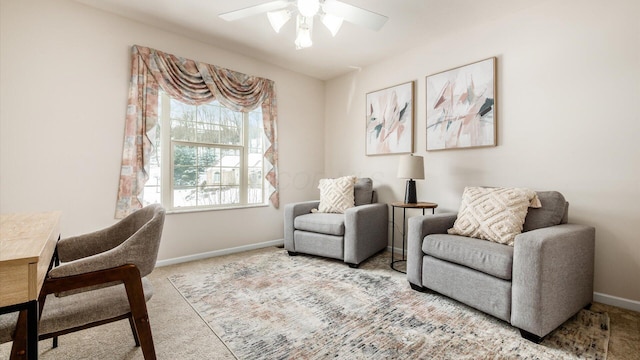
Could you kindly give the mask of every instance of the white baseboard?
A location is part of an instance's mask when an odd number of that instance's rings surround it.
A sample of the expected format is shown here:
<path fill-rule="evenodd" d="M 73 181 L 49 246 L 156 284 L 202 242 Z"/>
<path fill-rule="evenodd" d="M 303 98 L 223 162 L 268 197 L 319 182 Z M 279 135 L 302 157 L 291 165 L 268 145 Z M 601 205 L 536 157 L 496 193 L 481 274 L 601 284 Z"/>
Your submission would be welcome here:
<path fill-rule="evenodd" d="M 273 246 L 280 246 L 284 244 L 284 239 L 279 239 L 265 242 L 230 248 L 191 255 L 175 258 L 157 261 L 155 266 L 158 267 L 167 266 L 186 262 L 204 259 L 213 257 L 226 255 Z"/>
<path fill-rule="evenodd" d="M 638 312 L 640 312 L 640 301 L 631 300 L 631 299 L 622 298 L 602 293 L 594 292 L 594 301 L 597 302 L 622 308 Z"/>

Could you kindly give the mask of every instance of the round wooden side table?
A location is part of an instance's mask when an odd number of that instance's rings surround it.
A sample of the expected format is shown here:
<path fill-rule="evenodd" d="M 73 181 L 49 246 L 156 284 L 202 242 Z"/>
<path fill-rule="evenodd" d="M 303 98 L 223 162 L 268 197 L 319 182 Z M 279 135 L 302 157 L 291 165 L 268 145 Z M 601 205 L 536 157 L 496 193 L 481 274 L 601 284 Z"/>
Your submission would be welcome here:
<path fill-rule="evenodd" d="M 431 209 L 433 214 L 435 214 L 435 210 L 438 206 L 438 204 L 430 202 L 405 203 L 403 202 L 394 202 L 391 204 L 392 208 L 392 251 L 390 267 L 394 270 L 404 273 L 407 271 L 398 270 L 395 266 L 396 263 L 402 262 L 406 262 L 405 246 L 406 238 L 406 209 L 422 209 L 422 215 L 425 215 L 425 209 Z M 398 260 L 394 260 L 395 248 L 395 208 L 402 208 L 403 212 L 402 229 L 402 258 Z"/>

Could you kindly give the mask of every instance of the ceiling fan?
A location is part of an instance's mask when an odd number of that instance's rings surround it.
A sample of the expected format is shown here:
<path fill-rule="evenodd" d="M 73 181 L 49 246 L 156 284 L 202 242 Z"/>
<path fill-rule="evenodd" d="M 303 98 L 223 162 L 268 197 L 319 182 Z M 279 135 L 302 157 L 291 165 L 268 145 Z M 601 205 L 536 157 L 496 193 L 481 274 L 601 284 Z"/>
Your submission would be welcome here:
<path fill-rule="evenodd" d="M 333 36 L 337 34 L 343 22 L 346 21 L 378 31 L 388 20 L 386 16 L 336 0 L 276 0 L 237 10 L 219 14 L 222 19 L 232 21 L 263 13 L 267 13 L 268 18 L 275 31 L 279 32 L 292 16 L 296 15 L 296 36 L 295 45 L 298 50 L 312 45 L 311 35 L 313 27 L 314 16 L 318 15 L 322 23 L 329 29 Z"/>

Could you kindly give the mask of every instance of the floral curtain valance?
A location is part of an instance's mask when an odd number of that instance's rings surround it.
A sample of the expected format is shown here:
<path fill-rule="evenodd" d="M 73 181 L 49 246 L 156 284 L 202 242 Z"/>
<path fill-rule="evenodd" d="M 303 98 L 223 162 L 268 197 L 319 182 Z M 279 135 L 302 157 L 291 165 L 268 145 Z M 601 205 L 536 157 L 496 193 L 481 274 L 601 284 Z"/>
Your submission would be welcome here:
<path fill-rule="evenodd" d="M 243 74 L 216 66 L 182 58 L 153 49 L 134 45 L 132 49 L 131 75 L 125 126 L 125 134 L 122 163 L 116 210 L 116 218 L 121 218 L 142 207 L 142 203 L 138 197 L 142 192 L 148 177 L 148 165 L 152 147 L 151 140 L 147 133 L 157 124 L 158 90 L 162 89 L 173 98 L 192 105 L 199 105 L 216 100 L 225 106 L 235 111 L 250 111 L 261 105 L 265 135 L 270 143 L 264 155 L 265 160 L 272 166 L 265 176 L 273 190 L 269 198 L 274 207 L 279 208 L 279 201 L 277 141 L 277 108 L 275 86 L 272 80 Z"/>

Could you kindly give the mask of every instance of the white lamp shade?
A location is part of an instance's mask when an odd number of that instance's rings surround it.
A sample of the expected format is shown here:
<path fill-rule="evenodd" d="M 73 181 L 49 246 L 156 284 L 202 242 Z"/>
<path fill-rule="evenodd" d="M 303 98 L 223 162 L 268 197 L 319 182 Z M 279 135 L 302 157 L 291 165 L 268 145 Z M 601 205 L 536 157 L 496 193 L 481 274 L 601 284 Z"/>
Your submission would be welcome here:
<path fill-rule="evenodd" d="M 338 32 L 343 22 L 343 18 L 330 14 L 324 14 L 322 17 L 322 23 L 328 28 L 332 35 L 333 36 L 335 36 Z"/>
<path fill-rule="evenodd" d="M 424 179 L 424 160 L 422 156 L 416 156 L 408 155 L 400 158 L 397 176 L 398 178 L 413 179 Z"/>
<path fill-rule="evenodd" d="M 273 12 L 268 12 L 267 14 L 270 24 L 277 34 L 286 23 L 287 23 L 291 16 L 291 12 L 286 9 Z"/>

